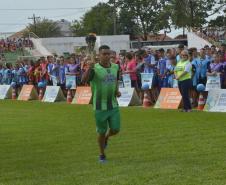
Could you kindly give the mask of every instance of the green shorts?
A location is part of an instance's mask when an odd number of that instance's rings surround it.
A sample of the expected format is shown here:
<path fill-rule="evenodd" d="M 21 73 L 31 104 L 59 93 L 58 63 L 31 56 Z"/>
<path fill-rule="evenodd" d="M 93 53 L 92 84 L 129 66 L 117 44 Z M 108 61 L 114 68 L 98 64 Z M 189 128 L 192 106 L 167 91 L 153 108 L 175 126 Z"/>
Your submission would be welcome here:
<path fill-rule="evenodd" d="M 101 134 L 105 134 L 107 132 L 108 126 L 112 131 L 119 132 L 120 130 L 120 117 L 119 108 L 115 108 L 111 110 L 106 110 L 102 111 L 100 110 L 96 110 L 95 113 L 96 127 L 97 133 Z"/>

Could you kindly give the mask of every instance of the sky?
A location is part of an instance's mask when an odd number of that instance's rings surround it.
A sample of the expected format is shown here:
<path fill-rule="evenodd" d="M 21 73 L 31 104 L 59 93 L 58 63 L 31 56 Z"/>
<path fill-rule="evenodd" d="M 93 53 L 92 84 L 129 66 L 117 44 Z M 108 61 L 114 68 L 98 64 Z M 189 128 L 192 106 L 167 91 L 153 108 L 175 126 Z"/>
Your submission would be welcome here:
<path fill-rule="evenodd" d="M 80 18 L 86 11 L 91 9 L 91 7 L 96 5 L 99 2 L 107 2 L 107 0 L 0 0 L 0 34 L 3 34 L 5 32 L 15 32 L 19 31 L 24 28 L 30 23 L 32 23 L 32 19 L 27 19 L 33 16 L 33 14 L 38 17 L 44 18 L 44 17 L 49 19 L 56 20 L 65 19 L 71 21 Z M 64 9 L 58 9 L 60 8 L 66 8 Z"/>
<path fill-rule="evenodd" d="M 106 2 L 109 0 L 0 0 L 0 37 L 6 37 L 7 33 L 20 31 L 28 25 L 28 24 L 33 22 L 33 20 L 28 18 L 32 17 L 34 13 L 36 17 L 47 18 L 52 20 L 56 20 L 65 19 L 71 21 L 76 19 L 80 19 L 84 13 L 100 2 Z M 181 29 L 177 30 L 173 30 L 168 36 L 174 37 L 179 34 L 182 34 L 182 30 Z"/>

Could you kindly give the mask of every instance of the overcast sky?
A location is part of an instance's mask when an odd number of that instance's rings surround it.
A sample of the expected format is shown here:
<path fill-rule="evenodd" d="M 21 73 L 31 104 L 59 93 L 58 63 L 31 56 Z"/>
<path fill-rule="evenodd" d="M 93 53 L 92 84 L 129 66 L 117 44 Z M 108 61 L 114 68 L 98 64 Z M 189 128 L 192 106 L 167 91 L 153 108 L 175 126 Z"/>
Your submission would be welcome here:
<path fill-rule="evenodd" d="M 99 2 L 106 2 L 109 0 L 0 0 L 0 37 L 4 37 L 5 32 L 16 32 L 21 30 L 26 27 L 30 23 L 32 23 L 32 20 L 27 18 L 34 16 L 33 14 L 42 18 L 46 18 L 50 19 L 55 20 L 65 19 L 71 21 L 79 18 L 88 10 Z M 174 37 L 179 34 L 183 34 L 181 29 L 179 30 L 175 30 L 169 35 Z M 64 8 L 66 9 L 59 9 Z"/>
<path fill-rule="evenodd" d="M 19 31 L 24 28 L 29 24 L 27 23 L 32 23 L 32 20 L 27 18 L 32 16 L 34 14 L 42 18 L 45 17 L 49 19 L 55 20 L 66 19 L 70 21 L 73 20 L 78 19 L 88 10 L 99 2 L 107 2 L 107 0 L 1 0 L 0 7 L 0 33 L 7 32 L 15 32 Z M 44 9 L 56 9 L 54 10 L 42 10 Z M 63 10 L 59 10 L 59 8 L 66 8 Z"/>

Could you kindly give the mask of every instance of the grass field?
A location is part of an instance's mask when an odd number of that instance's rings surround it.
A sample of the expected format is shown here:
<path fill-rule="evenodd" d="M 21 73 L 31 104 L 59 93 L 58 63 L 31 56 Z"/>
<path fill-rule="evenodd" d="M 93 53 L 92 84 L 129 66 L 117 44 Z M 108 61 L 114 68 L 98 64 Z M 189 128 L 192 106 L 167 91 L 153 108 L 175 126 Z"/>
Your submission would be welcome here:
<path fill-rule="evenodd" d="M 148 109 L 144 109 L 140 107 L 121 108 L 122 126 L 121 133 L 116 137 L 110 140 L 107 152 L 108 162 L 105 164 L 98 164 L 98 150 L 96 142 L 96 137 L 94 119 L 91 106 L 86 106 L 68 105 L 65 103 L 57 103 L 53 104 L 34 102 L 9 101 L 0 101 L 0 185 L 99 185 L 103 184 L 110 185 L 226 185 L 226 114 L 222 113 L 209 113 L 203 112 L 181 113 L 177 111 Z"/>

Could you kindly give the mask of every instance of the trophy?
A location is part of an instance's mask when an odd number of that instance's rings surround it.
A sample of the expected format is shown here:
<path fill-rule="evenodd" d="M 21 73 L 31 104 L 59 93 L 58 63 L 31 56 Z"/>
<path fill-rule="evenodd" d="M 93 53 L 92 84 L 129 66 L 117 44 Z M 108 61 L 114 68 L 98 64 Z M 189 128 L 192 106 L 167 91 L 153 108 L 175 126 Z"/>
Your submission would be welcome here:
<path fill-rule="evenodd" d="M 91 58 L 91 63 L 95 63 L 94 58 L 94 50 L 96 39 L 96 34 L 92 33 L 88 34 L 90 35 L 87 35 L 85 39 L 88 46 L 88 52 Z"/>

